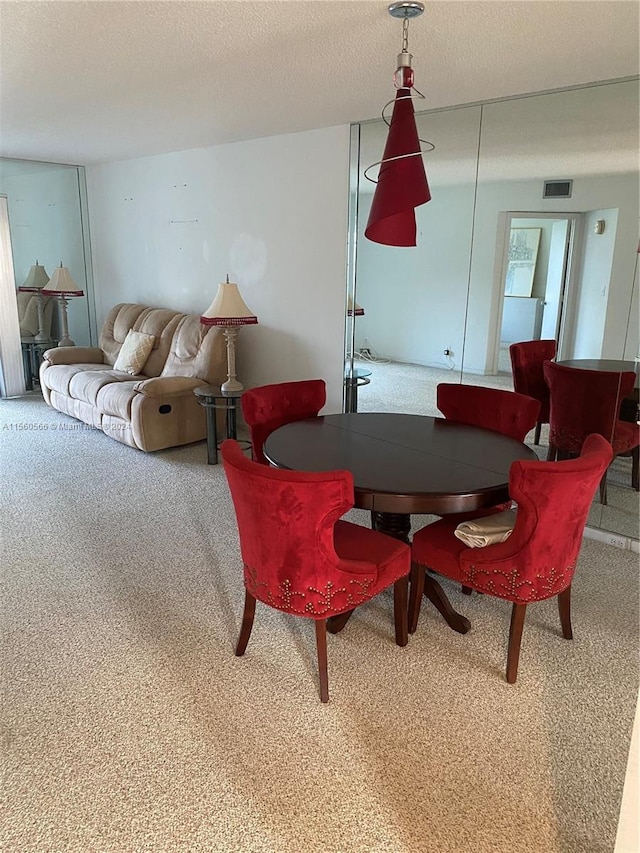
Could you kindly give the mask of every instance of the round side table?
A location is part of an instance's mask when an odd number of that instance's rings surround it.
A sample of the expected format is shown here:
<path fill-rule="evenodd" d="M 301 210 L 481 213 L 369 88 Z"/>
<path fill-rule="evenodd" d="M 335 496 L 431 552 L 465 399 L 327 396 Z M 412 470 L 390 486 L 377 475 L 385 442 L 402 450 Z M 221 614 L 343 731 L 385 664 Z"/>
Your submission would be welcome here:
<path fill-rule="evenodd" d="M 345 413 L 357 413 L 358 387 L 368 385 L 371 381 L 370 377 L 373 371 L 359 367 L 354 367 L 352 371 L 348 371 L 345 375 L 345 384 L 346 388 L 345 403 Z"/>
<path fill-rule="evenodd" d="M 207 429 L 207 458 L 208 464 L 218 464 L 218 441 L 216 413 L 220 408 L 226 412 L 226 438 L 237 439 L 237 411 L 238 401 L 242 398 L 243 391 L 229 393 L 225 393 L 220 386 L 205 385 L 197 387 L 194 391 L 199 403 L 205 408 Z"/>

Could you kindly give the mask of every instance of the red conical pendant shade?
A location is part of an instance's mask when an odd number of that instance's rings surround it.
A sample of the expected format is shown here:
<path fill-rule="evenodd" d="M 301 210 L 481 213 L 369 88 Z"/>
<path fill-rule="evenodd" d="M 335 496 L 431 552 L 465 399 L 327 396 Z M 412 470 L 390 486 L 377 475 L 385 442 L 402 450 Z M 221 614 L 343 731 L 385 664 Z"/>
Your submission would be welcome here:
<path fill-rule="evenodd" d="M 429 201 L 431 197 L 421 154 L 396 160 L 384 161 L 405 154 L 415 154 L 421 150 L 415 122 L 414 111 L 410 89 L 398 89 L 394 105 L 390 127 L 367 225 L 364 235 L 371 241 L 387 245 L 404 247 L 416 245 L 416 231 L 415 208 Z"/>

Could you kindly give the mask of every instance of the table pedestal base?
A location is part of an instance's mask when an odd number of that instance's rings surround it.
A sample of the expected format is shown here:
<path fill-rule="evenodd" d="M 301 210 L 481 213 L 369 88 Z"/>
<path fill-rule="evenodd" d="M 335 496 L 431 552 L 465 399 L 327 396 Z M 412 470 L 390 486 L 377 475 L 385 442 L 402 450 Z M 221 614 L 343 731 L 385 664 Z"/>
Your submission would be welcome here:
<path fill-rule="evenodd" d="M 391 513 L 372 511 L 371 516 L 372 529 L 379 531 L 410 545 L 410 540 L 409 536 L 411 527 L 410 515 L 397 513 Z"/>
<path fill-rule="evenodd" d="M 411 601 L 416 596 L 423 594 L 428 598 L 451 628 L 458 633 L 465 634 L 470 630 L 471 624 L 466 617 L 454 610 L 441 585 L 427 572 L 416 566 L 412 566 L 411 579 Z M 371 516 L 373 529 L 404 542 L 410 544 L 409 534 L 411 527 L 410 515 L 398 513 L 389 513 L 372 511 Z M 352 610 L 327 619 L 327 629 L 330 633 L 337 634 L 345 626 L 354 611 Z"/>

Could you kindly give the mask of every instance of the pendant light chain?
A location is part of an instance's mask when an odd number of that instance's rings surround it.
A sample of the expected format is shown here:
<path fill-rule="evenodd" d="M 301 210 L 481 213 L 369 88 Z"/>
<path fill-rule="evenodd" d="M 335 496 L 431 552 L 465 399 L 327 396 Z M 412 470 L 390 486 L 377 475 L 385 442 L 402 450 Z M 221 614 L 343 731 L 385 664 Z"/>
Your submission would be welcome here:
<path fill-rule="evenodd" d="M 404 17 L 403 22 L 402 45 L 402 53 L 408 53 L 408 41 L 409 21 L 409 17 Z"/>

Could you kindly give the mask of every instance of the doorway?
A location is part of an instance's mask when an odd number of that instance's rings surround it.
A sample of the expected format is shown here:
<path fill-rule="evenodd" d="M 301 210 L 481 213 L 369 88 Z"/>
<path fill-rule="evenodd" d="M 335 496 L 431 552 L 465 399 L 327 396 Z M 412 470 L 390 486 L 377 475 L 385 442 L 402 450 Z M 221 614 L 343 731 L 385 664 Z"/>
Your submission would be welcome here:
<path fill-rule="evenodd" d="M 500 319 L 497 327 L 498 335 L 494 356 L 494 372 L 511 374 L 509 346 L 516 341 L 545 339 L 555 339 L 558 343 L 558 352 L 563 349 L 563 336 L 567 330 L 566 319 L 578 218 L 579 214 L 547 214 L 533 211 L 507 214 L 504 235 L 505 253 L 502 267 L 500 309 Z"/>

